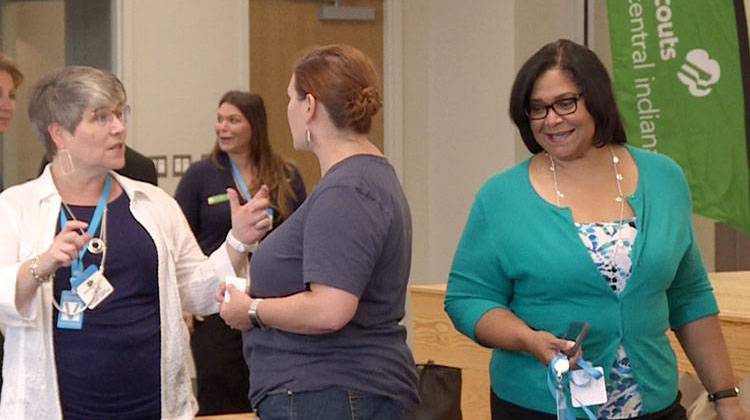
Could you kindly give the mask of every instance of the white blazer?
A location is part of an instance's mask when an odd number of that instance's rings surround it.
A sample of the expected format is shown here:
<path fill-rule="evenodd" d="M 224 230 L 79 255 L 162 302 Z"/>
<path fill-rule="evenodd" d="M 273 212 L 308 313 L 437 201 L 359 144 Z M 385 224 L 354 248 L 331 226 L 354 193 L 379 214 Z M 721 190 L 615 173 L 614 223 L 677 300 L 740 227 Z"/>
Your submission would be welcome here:
<path fill-rule="evenodd" d="M 6 325 L 2 396 L 0 404 L 0 419 L 62 419 L 53 343 L 52 297 L 53 291 L 51 282 L 43 284 L 37 291 L 27 313 L 19 313 L 15 305 L 17 273 L 21 264 L 49 248 L 55 235 L 61 202 L 48 166 L 39 178 L 11 187 L 0 194 L 0 322 Z M 121 176 L 113 172 L 113 176 L 130 199 L 130 209 L 135 218 L 148 232 L 156 246 L 158 258 L 158 277 L 161 331 L 161 412 L 164 419 L 192 419 L 197 410 L 197 403 L 193 397 L 188 366 L 189 354 L 189 335 L 182 318 L 182 309 L 200 315 L 218 313 L 218 306 L 213 297 L 226 275 L 235 275 L 224 245 L 220 247 L 208 258 L 202 253 L 180 208 L 174 199 L 158 187 Z"/>

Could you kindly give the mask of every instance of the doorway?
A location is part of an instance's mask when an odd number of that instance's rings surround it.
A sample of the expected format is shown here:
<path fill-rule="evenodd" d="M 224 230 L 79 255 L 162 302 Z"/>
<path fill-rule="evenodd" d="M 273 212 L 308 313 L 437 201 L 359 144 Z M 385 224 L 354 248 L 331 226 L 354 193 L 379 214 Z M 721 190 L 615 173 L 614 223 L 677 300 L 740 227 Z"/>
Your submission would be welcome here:
<path fill-rule="evenodd" d="M 286 91 L 294 61 L 308 47 L 337 43 L 349 44 L 361 50 L 372 59 L 381 78 L 380 90 L 382 95 L 383 53 L 383 0 L 354 0 L 337 2 L 342 6 L 368 8 L 374 10 L 375 19 L 370 21 L 336 20 L 320 20 L 318 15 L 324 3 L 316 1 L 268 0 L 250 0 L 250 90 L 262 96 L 266 104 L 269 124 L 269 138 L 275 151 L 294 162 L 304 178 L 308 193 L 320 179 L 319 164 L 312 154 L 294 151 L 286 117 L 287 101 Z M 370 140 L 383 151 L 383 110 L 374 118 Z"/>
<path fill-rule="evenodd" d="M 98 0 L 0 0 L 0 44 L 4 53 L 15 59 L 25 78 L 17 93 L 17 108 L 15 120 L 3 136 L 0 160 L 2 164 L 3 179 L 6 186 L 15 184 L 34 178 L 38 175 L 44 149 L 30 125 L 27 114 L 28 102 L 31 89 L 39 78 L 53 69 L 72 64 L 88 65 L 107 70 L 112 68 L 111 2 Z"/>

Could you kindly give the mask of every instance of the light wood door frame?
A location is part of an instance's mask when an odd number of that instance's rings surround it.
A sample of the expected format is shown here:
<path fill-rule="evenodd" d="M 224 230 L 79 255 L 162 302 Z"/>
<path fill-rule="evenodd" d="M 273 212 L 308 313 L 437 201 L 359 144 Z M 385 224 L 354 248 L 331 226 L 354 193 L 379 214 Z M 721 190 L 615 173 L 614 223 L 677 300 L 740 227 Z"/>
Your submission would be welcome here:
<path fill-rule="evenodd" d="M 383 74 L 384 64 L 384 0 L 349 0 L 341 4 L 345 6 L 375 7 L 376 18 L 375 22 L 320 21 L 317 14 L 322 3 L 290 0 L 250 0 L 249 14 L 250 28 L 250 87 L 253 92 L 261 95 L 265 101 L 269 123 L 269 138 L 275 151 L 292 160 L 300 169 L 309 192 L 320 178 L 319 165 L 313 154 L 294 151 L 286 117 L 287 98 L 286 91 L 294 60 L 305 50 L 312 46 L 336 43 L 346 43 L 359 48 L 372 59 L 379 74 Z M 380 111 L 374 119 L 370 138 L 382 151 L 384 143 L 384 112 Z M 381 76 L 381 93 L 383 88 Z"/>

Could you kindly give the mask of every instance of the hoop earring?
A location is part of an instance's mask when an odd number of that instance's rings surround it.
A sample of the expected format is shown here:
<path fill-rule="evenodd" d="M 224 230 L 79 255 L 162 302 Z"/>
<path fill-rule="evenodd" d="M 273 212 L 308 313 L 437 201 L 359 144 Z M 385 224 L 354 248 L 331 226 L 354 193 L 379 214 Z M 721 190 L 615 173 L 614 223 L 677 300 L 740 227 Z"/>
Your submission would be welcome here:
<path fill-rule="evenodd" d="M 310 129 L 306 129 L 305 134 L 305 143 L 308 148 L 309 148 L 312 140 L 311 138 L 311 134 L 309 130 Z"/>
<path fill-rule="evenodd" d="M 72 174 L 75 170 L 75 166 L 73 162 L 72 157 L 67 149 L 62 149 L 58 151 L 58 155 L 60 160 L 60 167 L 62 174 L 66 176 Z"/>

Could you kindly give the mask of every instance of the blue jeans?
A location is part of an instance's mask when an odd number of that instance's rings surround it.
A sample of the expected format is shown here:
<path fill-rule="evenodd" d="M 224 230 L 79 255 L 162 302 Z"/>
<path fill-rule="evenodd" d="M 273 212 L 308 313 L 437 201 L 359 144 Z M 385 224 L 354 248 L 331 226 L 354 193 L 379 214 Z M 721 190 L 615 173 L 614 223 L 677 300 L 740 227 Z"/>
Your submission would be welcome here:
<path fill-rule="evenodd" d="M 269 394 L 258 405 L 258 414 L 261 420 L 406 420 L 412 418 L 410 413 L 406 411 L 398 401 L 386 397 L 338 388 L 331 388 L 320 391 L 302 392 L 282 392 Z"/>

